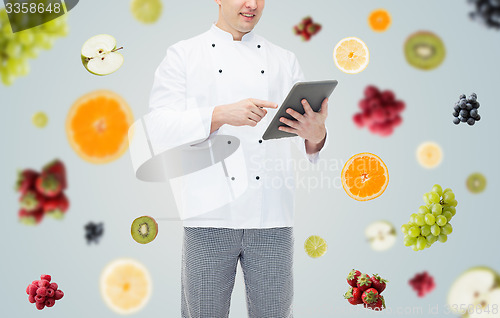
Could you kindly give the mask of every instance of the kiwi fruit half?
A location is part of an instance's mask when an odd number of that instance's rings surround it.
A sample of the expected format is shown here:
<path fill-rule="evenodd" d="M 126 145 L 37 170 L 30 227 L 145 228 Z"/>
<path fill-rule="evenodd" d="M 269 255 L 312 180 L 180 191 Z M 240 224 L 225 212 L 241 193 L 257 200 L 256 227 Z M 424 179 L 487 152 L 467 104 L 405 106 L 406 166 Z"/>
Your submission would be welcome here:
<path fill-rule="evenodd" d="M 427 31 L 419 31 L 409 36 L 406 41 L 404 47 L 404 51 L 407 62 L 414 67 L 423 70 L 430 70 L 438 67 L 444 60 L 446 53 L 445 45 L 441 39 L 434 33 Z"/>
<path fill-rule="evenodd" d="M 152 217 L 148 216 L 142 216 L 135 219 L 132 224 L 131 229 L 131 234 L 133 239 L 137 242 L 142 244 L 146 244 L 152 241 L 156 238 L 158 231 L 158 225 L 156 221 Z"/>
<path fill-rule="evenodd" d="M 485 188 L 487 183 L 486 177 L 483 174 L 479 173 L 471 173 L 473 174 L 469 175 L 466 181 L 466 185 L 468 190 L 472 193 L 478 193 L 483 192 Z"/>

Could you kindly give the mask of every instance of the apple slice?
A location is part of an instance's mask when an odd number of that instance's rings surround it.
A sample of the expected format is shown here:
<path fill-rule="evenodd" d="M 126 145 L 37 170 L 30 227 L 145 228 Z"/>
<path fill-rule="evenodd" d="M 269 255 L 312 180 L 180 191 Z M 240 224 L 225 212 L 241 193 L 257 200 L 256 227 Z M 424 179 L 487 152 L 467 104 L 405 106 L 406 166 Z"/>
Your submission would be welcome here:
<path fill-rule="evenodd" d="M 100 34 L 92 37 L 85 42 L 81 51 L 81 57 L 83 65 L 90 73 L 101 76 L 108 75 L 116 71 L 122 66 L 124 59 L 122 55 L 116 52 L 124 47 L 116 48 L 116 38 L 106 34 Z"/>
<path fill-rule="evenodd" d="M 392 247 L 396 240 L 396 231 L 394 227 L 390 222 L 384 221 L 378 221 L 370 224 L 365 230 L 365 234 L 369 242 L 372 249 L 376 251 L 383 251 L 388 249 Z"/>
<path fill-rule="evenodd" d="M 486 267 L 474 267 L 461 274 L 453 284 L 450 289 L 447 301 L 451 311 L 456 314 L 473 318 L 479 317 L 500 318 L 500 308 L 498 307 L 500 303 L 500 276 L 493 269 Z"/>

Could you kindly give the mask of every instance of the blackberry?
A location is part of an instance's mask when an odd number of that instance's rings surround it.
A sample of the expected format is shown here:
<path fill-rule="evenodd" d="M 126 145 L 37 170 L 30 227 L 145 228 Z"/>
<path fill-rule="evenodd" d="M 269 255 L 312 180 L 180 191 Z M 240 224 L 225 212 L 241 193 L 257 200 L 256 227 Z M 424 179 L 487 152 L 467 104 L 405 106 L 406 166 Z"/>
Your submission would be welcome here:
<path fill-rule="evenodd" d="M 469 16 L 473 19 L 489 28 L 500 30 L 500 0 L 468 0 L 468 4 L 469 3 L 473 5 L 475 11 L 470 12 Z"/>
<path fill-rule="evenodd" d="M 97 244 L 102 236 L 104 232 L 103 223 L 98 223 L 88 222 L 85 226 L 84 228 L 86 233 L 85 232 L 85 237 L 87 241 L 87 245 L 93 242 Z"/>

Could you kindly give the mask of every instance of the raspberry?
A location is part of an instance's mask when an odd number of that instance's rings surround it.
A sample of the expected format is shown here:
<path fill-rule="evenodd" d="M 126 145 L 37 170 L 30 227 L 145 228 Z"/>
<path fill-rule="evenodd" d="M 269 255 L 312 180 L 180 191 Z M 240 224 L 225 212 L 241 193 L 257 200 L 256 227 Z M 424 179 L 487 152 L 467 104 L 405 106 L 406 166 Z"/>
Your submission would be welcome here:
<path fill-rule="evenodd" d="M 409 283 L 412 287 L 417 293 L 418 297 L 423 297 L 428 293 L 432 291 L 435 287 L 435 285 L 433 277 L 428 274 L 427 272 L 422 272 L 424 273 L 416 274 L 414 278 L 409 281 Z"/>
<path fill-rule="evenodd" d="M 36 308 L 39 310 L 40 310 L 44 309 L 45 305 L 46 304 L 42 303 L 37 302 L 36 304 Z"/>
<path fill-rule="evenodd" d="M 39 303 L 44 303 L 46 298 L 43 296 L 38 295 L 34 297 L 36 302 Z"/>
<path fill-rule="evenodd" d="M 49 287 L 55 291 L 58 289 L 58 284 L 54 282 L 52 283 L 51 283 Z"/>
<path fill-rule="evenodd" d="M 32 286 L 33 285 L 37 287 L 39 286 L 39 280 L 36 280 L 32 282 Z"/>
<path fill-rule="evenodd" d="M 51 276 L 49 275 L 42 275 L 40 276 L 41 280 L 47 280 L 49 283 L 51 280 Z"/>
<path fill-rule="evenodd" d="M 388 104 L 394 102 L 395 96 L 393 92 L 389 90 L 386 90 L 381 93 L 381 97 L 384 102 Z"/>
<path fill-rule="evenodd" d="M 48 289 L 47 287 L 47 291 L 46 296 L 49 297 L 54 297 L 55 293 L 54 289 L 53 289 L 49 287 Z"/>
<path fill-rule="evenodd" d="M 34 296 L 30 295 L 28 298 L 29 302 L 31 303 L 35 303 L 36 301 Z"/>
<path fill-rule="evenodd" d="M 374 110 L 376 110 L 382 107 L 382 104 L 379 99 L 371 99 L 369 102 L 370 109 L 373 111 Z"/>
<path fill-rule="evenodd" d="M 362 127 L 364 126 L 363 123 L 363 117 L 362 113 L 358 113 L 353 116 L 353 120 L 358 127 Z"/>
<path fill-rule="evenodd" d="M 56 301 L 52 298 L 48 298 L 45 302 L 45 304 L 47 307 L 51 307 L 54 306 L 55 302 Z"/>
<path fill-rule="evenodd" d="M 364 111 L 370 109 L 369 103 L 367 99 L 365 99 L 361 100 L 358 104 L 359 108 Z"/>
<path fill-rule="evenodd" d="M 369 98 L 373 98 L 379 95 L 379 90 L 374 86 L 370 85 L 365 88 L 364 93 L 365 97 Z"/>
<path fill-rule="evenodd" d="M 56 290 L 55 293 L 55 300 L 61 300 L 59 299 L 63 298 L 64 294 L 62 290 Z"/>
<path fill-rule="evenodd" d="M 35 296 L 38 288 L 38 286 L 31 284 L 29 286 L 29 295 L 34 296 Z"/>
<path fill-rule="evenodd" d="M 46 287 L 50 286 L 50 282 L 46 280 L 40 280 L 38 284 L 39 287 Z"/>
<path fill-rule="evenodd" d="M 39 287 L 36 292 L 37 295 L 42 296 L 46 296 L 47 294 L 47 288 L 43 287 Z"/>
<path fill-rule="evenodd" d="M 383 136 L 388 136 L 392 134 L 395 127 L 402 122 L 401 118 L 394 120 L 396 117 L 400 116 L 400 112 L 405 108 L 404 102 L 395 99 L 395 95 L 392 91 L 388 90 L 381 92 L 374 85 L 368 85 L 364 91 L 364 98 L 358 104 L 361 112 L 353 115 L 353 122 L 360 128 L 366 125 L 370 132 Z"/>

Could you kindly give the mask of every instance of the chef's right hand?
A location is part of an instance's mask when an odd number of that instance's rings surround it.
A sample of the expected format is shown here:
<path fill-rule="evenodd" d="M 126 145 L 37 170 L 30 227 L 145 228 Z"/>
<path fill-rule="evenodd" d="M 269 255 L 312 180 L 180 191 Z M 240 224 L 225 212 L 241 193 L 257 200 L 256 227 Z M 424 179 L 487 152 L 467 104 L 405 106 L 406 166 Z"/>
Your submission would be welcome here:
<path fill-rule="evenodd" d="M 215 131 L 223 125 L 226 124 L 234 126 L 242 126 L 246 125 L 254 127 L 268 112 L 263 108 L 277 108 L 278 104 L 268 101 L 266 101 L 253 98 L 249 98 L 230 104 L 222 105 L 215 107 L 213 112 L 211 132 Z"/>

